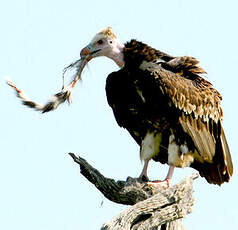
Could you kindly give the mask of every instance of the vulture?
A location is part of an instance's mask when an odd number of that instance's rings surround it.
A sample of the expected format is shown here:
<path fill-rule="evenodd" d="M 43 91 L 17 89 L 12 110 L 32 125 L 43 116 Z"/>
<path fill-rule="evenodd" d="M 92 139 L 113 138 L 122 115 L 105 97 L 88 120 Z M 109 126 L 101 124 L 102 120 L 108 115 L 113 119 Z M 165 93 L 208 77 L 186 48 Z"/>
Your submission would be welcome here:
<path fill-rule="evenodd" d="M 126 129 L 140 147 L 140 159 L 145 163 L 139 178 L 144 181 L 148 181 L 147 168 L 151 159 L 169 165 L 168 173 L 164 181 L 155 181 L 155 183 L 165 183 L 169 184 L 175 167 L 191 167 L 199 171 L 200 175 L 206 179 L 208 183 L 220 185 L 229 181 L 233 173 L 233 165 L 228 145 L 222 125 L 223 114 L 221 106 L 222 97 L 209 81 L 205 80 L 202 75 L 206 73 L 199 65 L 199 61 L 193 57 L 186 56 L 176 57 L 172 56 L 134 39 L 124 44 L 117 37 L 109 27 L 96 34 L 88 45 L 81 50 L 80 56 L 83 61 L 82 68 L 93 58 L 104 56 L 110 58 L 119 66 L 119 70 L 109 74 L 106 80 L 106 93 L 108 103 L 112 110 L 118 125 Z M 56 94 L 53 100 L 45 106 L 40 106 L 33 102 L 26 99 L 21 95 L 21 91 L 16 88 L 13 83 L 7 83 L 16 90 L 23 103 L 43 112 L 47 112 L 54 109 L 62 102 L 69 98 L 71 89 L 64 90 L 60 93 Z M 76 78 L 69 87 L 74 88 Z"/>

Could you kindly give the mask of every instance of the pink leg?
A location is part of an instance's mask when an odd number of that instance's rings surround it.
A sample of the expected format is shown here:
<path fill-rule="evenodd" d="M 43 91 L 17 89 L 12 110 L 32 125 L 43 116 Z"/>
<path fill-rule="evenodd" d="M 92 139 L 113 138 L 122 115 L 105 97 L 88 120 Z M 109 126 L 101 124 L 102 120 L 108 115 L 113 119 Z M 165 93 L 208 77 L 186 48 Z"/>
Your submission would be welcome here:
<path fill-rule="evenodd" d="M 170 165 L 168 173 L 165 180 L 167 179 L 170 180 L 172 179 L 172 177 L 174 170 L 175 167 L 171 165 Z"/>

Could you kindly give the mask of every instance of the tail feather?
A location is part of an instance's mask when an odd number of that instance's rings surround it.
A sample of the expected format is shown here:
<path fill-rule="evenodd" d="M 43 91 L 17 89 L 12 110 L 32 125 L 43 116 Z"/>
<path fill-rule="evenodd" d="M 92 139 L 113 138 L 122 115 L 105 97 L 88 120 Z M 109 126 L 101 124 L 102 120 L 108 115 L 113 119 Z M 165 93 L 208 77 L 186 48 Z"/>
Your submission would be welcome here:
<path fill-rule="evenodd" d="M 233 165 L 227 141 L 222 127 L 219 123 L 218 126 L 220 126 L 219 135 L 215 138 L 216 140 L 215 154 L 213 158 L 212 163 L 208 162 L 201 162 L 195 161 L 191 166 L 197 170 L 198 170 L 201 176 L 205 178 L 208 182 L 212 184 L 216 184 L 220 185 L 225 182 L 229 182 L 230 179 L 233 174 Z"/>
<path fill-rule="evenodd" d="M 222 149 L 223 157 L 225 163 L 225 167 L 223 173 L 224 174 L 228 174 L 229 179 L 233 174 L 233 165 L 231 156 L 228 145 L 224 132 L 222 126 L 221 128 L 221 134 L 220 139 L 222 148 L 220 149 Z"/>

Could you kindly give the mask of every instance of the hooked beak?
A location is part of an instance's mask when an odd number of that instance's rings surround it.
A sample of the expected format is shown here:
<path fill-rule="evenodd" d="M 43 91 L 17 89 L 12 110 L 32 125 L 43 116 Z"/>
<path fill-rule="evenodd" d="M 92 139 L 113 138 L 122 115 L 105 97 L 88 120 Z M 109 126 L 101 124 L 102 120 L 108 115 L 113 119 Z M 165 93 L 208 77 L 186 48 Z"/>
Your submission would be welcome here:
<path fill-rule="evenodd" d="M 94 49 L 90 46 L 92 45 L 89 45 L 87 46 L 81 50 L 80 54 L 81 58 L 87 56 L 88 56 L 87 59 L 88 63 L 94 56 L 93 55 L 99 51 L 100 51 L 100 49 L 96 50 L 92 50 Z"/>

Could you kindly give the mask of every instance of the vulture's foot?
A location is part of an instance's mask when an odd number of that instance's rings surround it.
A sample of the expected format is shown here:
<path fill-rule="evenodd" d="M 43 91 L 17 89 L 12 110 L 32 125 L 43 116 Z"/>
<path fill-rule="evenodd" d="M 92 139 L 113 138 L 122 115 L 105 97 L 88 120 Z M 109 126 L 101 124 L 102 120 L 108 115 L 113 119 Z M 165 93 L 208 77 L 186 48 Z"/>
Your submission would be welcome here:
<path fill-rule="evenodd" d="M 170 183 L 171 179 L 166 178 L 165 180 L 159 180 L 151 181 L 147 182 L 147 185 L 150 186 L 155 187 L 160 186 L 168 188 L 170 188 Z"/>

